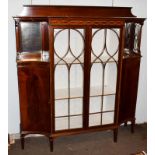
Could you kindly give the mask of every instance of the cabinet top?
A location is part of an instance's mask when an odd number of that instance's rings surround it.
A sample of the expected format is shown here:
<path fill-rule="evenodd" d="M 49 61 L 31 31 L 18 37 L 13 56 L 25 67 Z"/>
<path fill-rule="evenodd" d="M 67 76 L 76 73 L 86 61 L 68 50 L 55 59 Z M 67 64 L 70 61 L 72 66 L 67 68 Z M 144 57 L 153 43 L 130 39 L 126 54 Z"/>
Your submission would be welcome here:
<path fill-rule="evenodd" d="M 109 18 L 116 17 L 136 17 L 131 12 L 132 7 L 111 7 L 93 6 L 71 6 L 45 5 L 24 5 L 21 14 L 13 18 L 28 17 L 87 17 L 102 18 L 111 17 Z"/>

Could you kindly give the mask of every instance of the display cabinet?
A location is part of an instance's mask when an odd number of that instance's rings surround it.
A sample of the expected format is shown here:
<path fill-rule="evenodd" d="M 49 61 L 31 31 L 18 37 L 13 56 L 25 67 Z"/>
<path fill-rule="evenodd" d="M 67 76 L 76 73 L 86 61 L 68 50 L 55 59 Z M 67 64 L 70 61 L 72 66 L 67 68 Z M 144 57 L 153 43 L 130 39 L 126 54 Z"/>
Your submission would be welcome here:
<path fill-rule="evenodd" d="M 140 50 L 140 44 L 142 27 L 144 19 L 135 17 L 131 12 L 131 8 L 125 7 L 95 7 L 73 6 L 43 6 L 25 5 L 22 12 L 19 16 L 14 17 L 15 22 L 16 34 L 17 60 L 18 78 L 20 105 L 21 131 L 21 140 L 22 148 L 24 148 L 24 137 L 29 134 L 41 134 L 45 135 L 49 138 L 51 151 L 53 148 L 53 140 L 58 137 L 68 135 L 93 131 L 112 130 L 114 133 L 114 143 L 117 139 L 118 126 L 123 123 L 127 124 L 128 121 L 131 121 L 132 133 L 134 129 L 135 119 L 136 100 L 138 87 L 139 70 L 141 57 Z"/>

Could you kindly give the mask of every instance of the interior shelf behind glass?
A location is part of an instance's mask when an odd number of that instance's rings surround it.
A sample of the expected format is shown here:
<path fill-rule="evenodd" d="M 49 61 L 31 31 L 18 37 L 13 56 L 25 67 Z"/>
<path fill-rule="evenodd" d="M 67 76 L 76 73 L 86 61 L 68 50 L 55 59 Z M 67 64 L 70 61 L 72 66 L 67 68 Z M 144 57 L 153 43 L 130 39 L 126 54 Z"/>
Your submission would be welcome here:
<path fill-rule="evenodd" d="M 68 97 L 68 89 L 66 88 L 62 88 L 64 89 L 56 89 L 55 92 L 55 98 L 56 100 L 67 99 Z M 83 96 L 83 88 L 70 88 L 70 93 L 71 91 L 70 96 L 70 98 L 82 98 Z M 102 95 L 102 91 L 101 93 L 102 88 L 101 87 L 97 87 L 98 86 L 94 87 L 91 87 L 90 97 L 100 96 Z M 105 86 L 104 89 L 104 93 L 103 95 L 107 96 L 108 95 L 113 95 L 115 94 L 115 90 L 114 90 L 111 88 L 107 86 Z"/>

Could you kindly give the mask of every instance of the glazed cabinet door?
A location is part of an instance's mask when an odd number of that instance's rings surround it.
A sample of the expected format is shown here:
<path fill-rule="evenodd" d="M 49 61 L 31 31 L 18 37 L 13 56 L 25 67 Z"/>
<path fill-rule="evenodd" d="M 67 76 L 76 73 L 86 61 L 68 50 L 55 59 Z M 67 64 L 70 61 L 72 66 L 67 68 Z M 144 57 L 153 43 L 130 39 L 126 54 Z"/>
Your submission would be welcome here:
<path fill-rule="evenodd" d="M 18 63 L 18 71 L 19 91 L 20 102 L 21 120 L 21 130 L 24 131 L 39 133 L 50 133 L 50 126 L 51 122 L 50 115 L 50 109 L 49 96 L 50 90 L 49 86 L 50 82 L 49 78 L 50 74 L 49 69 L 49 64 L 45 62 L 44 63 L 36 62 L 21 62 L 23 63 Z"/>
<path fill-rule="evenodd" d="M 50 54 L 51 90 L 51 102 L 53 103 L 52 108 L 52 121 L 53 131 L 56 132 L 76 129 L 82 129 L 86 130 L 95 127 L 101 127 L 105 125 L 116 125 L 118 118 L 118 108 L 120 87 L 122 59 L 122 50 L 123 44 L 122 40 L 123 32 L 123 22 L 106 21 L 89 21 L 82 19 L 84 21 L 73 20 L 68 22 L 62 19 L 50 20 Z"/>
<path fill-rule="evenodd" d="M 52 117 L 53 129 L 56 132 L 64 130 L 78 129 L 83 128 L 83 88 L 84 66 L 83 64 L 84 60 L 84 50 L 85 34 L 85 30 L 82 28 L 74 28 L 62 27 L 64 28 L 58 27 L 52 27 L 50 36 L 52 38 L 52 42 L 49 43 L 52 47 L 50 60 L 51 60 L 51 89 L 52 97 L 51 97 L 53 105 L 52 104 L 53 113 Z"/>
<path fill-rule="evenodd" d="M 117 124 L 119 96 L 120 88 L 120 78 L 122 58 L 122 41 L 121 43 L 123 33 L 122 28 L 112 25 L 114 26 L 109 27 L 103 26 L 100 28 L 92 28 L 91 37 L 91 46 L 90 79 L 90 83 L 89 104 L 89 127 L 94 127 L 98 126 L 111 125 Z"/>

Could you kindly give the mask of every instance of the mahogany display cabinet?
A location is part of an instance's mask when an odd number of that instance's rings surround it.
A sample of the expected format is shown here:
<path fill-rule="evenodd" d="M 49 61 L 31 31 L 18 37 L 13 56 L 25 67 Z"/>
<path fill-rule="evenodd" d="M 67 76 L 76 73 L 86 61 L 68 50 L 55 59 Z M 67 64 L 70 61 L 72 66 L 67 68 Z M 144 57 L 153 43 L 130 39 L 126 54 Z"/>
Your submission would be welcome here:
<path fill-rule="evenodd" d="M 62 136 L 95 131 L 112 130 L 114 134 L 114 143 L 117 139 L 118 128 L 123 122 L 126 126 L 129 120 L 131 123 L 131 131 L 134 132 L 136 102 L 138 86 L 139 71 L 141 56 L 140 47 L 142 27 L 144 19 L 132 15 L 130 7 L 97 7 L 75 6 L 48 6 L 24 5 L 21 15 L 13 17 L 15 21 L 17 56 L 18 86 L 19 86 L 20 114 L 21 145 L 24 149 L 24 137 L 29 134 L 41 134 L 45 135 L 49 138 L 51 151 L 53 150 L 53 140 L 58 137 Z"/>

